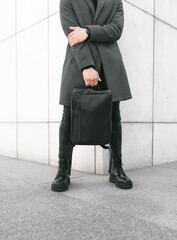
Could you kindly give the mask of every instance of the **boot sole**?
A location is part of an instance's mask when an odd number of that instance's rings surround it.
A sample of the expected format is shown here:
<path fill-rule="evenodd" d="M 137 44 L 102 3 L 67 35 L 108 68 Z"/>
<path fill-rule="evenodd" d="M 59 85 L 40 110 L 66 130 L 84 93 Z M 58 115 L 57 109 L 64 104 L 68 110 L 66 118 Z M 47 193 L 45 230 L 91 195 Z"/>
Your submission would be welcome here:
<path fill-rule="evenodd" d="M 64 188 L 57 188 L 57 186 L 53 185 L 51 187 L 52 192 L 53 191 L 58 192 L 62 192 L 68 190 L 68 186 Z"/>
<path fill-rule="evenodd" d="M 110 175 L 109 180 L 109 182 L 114 183 L 116 187 L 123 189 L 130 189 L 134 186 L 133 185 L 131 181 L 129 185 L 124 185 L 118 182 L 115 178 L 116 177 L 114 177 Z"/>
<path fill-rule="evenodd" d="M 67 185 L 63 186 L 65 187 L 61 186 L 60 188 L 57 184 L 53 184 L 52 182 L 51 189 L 53 191 L 58 192 L 62 192 L 68 190 L 68 185 L 70 185 L 70 178 L 68 178 Z"/>

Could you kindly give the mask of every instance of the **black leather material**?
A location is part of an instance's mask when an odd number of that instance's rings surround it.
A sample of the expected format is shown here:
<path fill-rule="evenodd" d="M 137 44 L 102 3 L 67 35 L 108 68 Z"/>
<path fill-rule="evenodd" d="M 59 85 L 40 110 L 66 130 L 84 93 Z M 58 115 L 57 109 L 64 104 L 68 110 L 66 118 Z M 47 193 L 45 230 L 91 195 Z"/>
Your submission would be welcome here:
<path fill-rule="evenodd" d="M 116 187 L 124 189 L 129 189 L 133 187 L 133 184 L 130 178 L 128 177 L 127 176 L 124 171 L 122 167 L 122 162 L 120 158 L 112 158 L 110 164 L 111 165 L 110 168 L 110 174 L 109 181 L 113 183 L 115 183 Z"/>
<path fill-rule="evenodd" d="M 56 176 L 53 181 L 51 186 L 51 190 L 54 191 L 60 192 L 62 191 L 66 191 L 68 188 L 69 183 L 70 185 L 70 178 L 68 174 L 68 169 L 67 165 L 68 163 L 66 159 L 61 159 L 60 157 L 58 164 L 59 162 L 58 170 Z"/>
<path fill-rule="evenodd" d="M 108 144 L 110 141 L 112 125 L 112 102 L 111 91 L 107 90 L 99 91 L 92 88 L 86 88 L 81 89 L 75 88 L 72 93 L 71 102 L 71 140 L 72 144 L 77 145 L 101 145 Z"/>
<path fill-rule="evenodd" d="M 59 191 L 64 191 L 68 190 L 68 186 L 70 183 L 70 177 L 65 175 L 66 176 L 59 175 L 61 176 L 57 176 L 59 177 L 54 179 L 52 184 L 51 186 L 51 190 L 54 191 L 61 192 Z"/>

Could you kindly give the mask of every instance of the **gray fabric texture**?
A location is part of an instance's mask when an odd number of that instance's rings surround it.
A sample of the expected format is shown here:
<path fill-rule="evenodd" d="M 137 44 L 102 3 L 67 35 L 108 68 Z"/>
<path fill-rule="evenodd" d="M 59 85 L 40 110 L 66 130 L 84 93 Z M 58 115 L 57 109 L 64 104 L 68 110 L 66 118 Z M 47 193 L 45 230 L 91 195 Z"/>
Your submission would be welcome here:
<path fill-rule="evenodd" d="M 72 90 L 76 87 L 80 88 L 85 87 L 82 71 L 85 67 L 91 65 L 100 73 L 101 65 L 102 64 L 108 88 L 112 91 L 112 102 L 126 100 L 132 98 L 127 76 L 122 57 L 117 41 L 120 39 L 122 33 L 124 22 L 124 14 L 122 0 L 98 0 L 96 11 L 93 2 L 90 0 L 60 0 L 60 19 L 63 30 L 66 36 L 71 32 L 68 26 L 79 26 L 83 28 L 88 27 L 91 35 L 87 41 L 77 44 L 72 47 L 68 44 L 66 51 L 65 61 L 64 62 L 62 76 L 60 89 L 59 104 L 70 106 L 70 102 Z"/>

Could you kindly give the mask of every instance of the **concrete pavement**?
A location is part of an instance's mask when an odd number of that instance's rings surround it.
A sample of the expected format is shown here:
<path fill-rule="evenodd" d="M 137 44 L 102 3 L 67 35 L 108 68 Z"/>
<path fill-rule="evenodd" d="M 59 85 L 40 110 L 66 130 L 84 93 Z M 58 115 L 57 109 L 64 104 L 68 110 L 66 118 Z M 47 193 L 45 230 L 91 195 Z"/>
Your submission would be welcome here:
<path fill-rule="evenodd" d="M 116 186 L 108 181 L 108 175 L 98 175 L 75 171 L 72 171 L 71 184 L 68 191 L 61 193 L 51 192 L 50 187 L 51 183 L 56 174 L 57 168 L 55 167 L 17 159 L 0 156 L 0 239 L 5 240 L 50 240 L 54 239 L 69 240 L 108 240 L 112 239 L 117 240 L 177 240 L 177 162 L 169 163 L 156 166 L 126 171 L 127 175 L 134 181 L 134 188 L 130 190 L 122 190 L 115 187 Z"/>

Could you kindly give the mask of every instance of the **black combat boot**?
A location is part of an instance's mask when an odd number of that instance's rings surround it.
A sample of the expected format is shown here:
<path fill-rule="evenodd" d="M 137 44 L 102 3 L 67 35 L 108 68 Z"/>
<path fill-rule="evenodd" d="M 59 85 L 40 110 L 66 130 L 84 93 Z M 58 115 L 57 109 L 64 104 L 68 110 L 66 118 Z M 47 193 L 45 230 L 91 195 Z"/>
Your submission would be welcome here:
<path fill-rule="evenodd" d="M 115 183 L 116 187 L 123 189 L 129 189 L 133 187 L 133 183 L 132 182 L 126 175 L 122 167 L 122 162 L 121 158 L 117 157 L 111 157 L 109 172 L 110 173 L 109 180 L 110 182 Z"/>
<path fill-rule="evenodd" d="M 58 164 L 59 163 L 57 174 L 53 181 L 52 185 L 51 186 L 51 190 L 54 191 L 60 192 L 68 190 L 68 186 L 70 183 L 70 179 L 69 174 L 70 170 L 68 168 L 68 163 L 67 159 L 63 159 L 59 158 Z"/>

